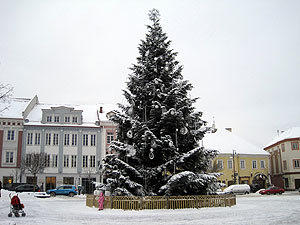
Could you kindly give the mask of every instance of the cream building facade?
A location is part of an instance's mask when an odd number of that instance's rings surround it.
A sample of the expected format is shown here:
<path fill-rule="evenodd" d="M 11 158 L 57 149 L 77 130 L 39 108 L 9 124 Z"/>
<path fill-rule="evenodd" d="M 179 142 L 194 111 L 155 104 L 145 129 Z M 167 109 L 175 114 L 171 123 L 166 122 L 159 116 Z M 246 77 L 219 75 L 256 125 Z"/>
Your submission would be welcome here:
<path fill-rule="evenodd" d="M 217 129 L 216 133 L 210 133 L 205 136 L 203 140 L 203 145 L 205 148 L 218 150 L 220 152 L 211 163 L 211 171 L 215 172 L 219 172 L 222 174 L 219 178 L 219 181 L 229 186 L 233 184 L 256 184 L 263 188 L 268 186 L 270 182 L 269 179 L 269 154 L 262 149 L 243 139 L 233 133 L 231 129 Z"/>

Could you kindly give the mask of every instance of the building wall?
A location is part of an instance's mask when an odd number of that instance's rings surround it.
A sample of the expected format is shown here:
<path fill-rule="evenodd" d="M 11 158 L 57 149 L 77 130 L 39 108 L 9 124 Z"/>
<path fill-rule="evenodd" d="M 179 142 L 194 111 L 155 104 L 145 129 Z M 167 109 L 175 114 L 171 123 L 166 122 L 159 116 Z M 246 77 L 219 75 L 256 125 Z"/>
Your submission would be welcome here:
<path fill-rule="evenodd" d="M 0 118 L 0 178 L 4 185 L 8 182 L 15 182 L 19 180 L 19 168 L 21 161 L 22 140 L 23 134 L 23 120 L 16 118 Z"/>
<path fill-rule="evenodd" d="M 102 132 L 102 128 L 88 128 L 60 126 L 56 127 L 44 125 L 45 126 L 25 126 L 24 133 L 25 137 L 25 142 L 23 150 L 23 157 L 26 157 L 26 154 L 33 152 L 44 152 L 50 155 L 49 167 L 46 167 L 43 174 L 38 174 L 38 182 L 45 184 L 47 175 L 56 177 L 56 184 L 63 184 L 63 178 L 67 176 L 70 177 L 70 176 L 74 177 L 74 182 L 83 177 L 91 176 L 95 178 L 99 181 L 97 160 L 98 161 L 104 157 L 104 151 L 101 147 Z M 83 135 L 87 135 L 88 139 L 87 145 L 84 145 L 83 140 Z M 77 140 L 76 144 L 72 142 L 72 134 L 77 135 L 76 141 Z M 76 166 L 72 164 L 72 156 L 76 156 Z M 40 134 L 40 141 L 36 143 L 36 134 Z M 50 145 L 45 138 L 51 134 Z M 54 135 L 56 134 L 58 138 L 56 144 L 54 141 Z M 87 157 L 87 161 L 83 166 L 83 157 Z M 27 176 L 33 176 L 27 172 L 24 176 L 25 181 Z M 92 134 L 95 138 L 92 144 Z M 30 140 L 32 136 L 34 140 Z M 56 156 L 57 158 L 57 164 L 56 161 Z"/>
<path fill-rule="evenodd" d="M 234 170 L 235 172 L 236 183 L 243 183 L 252 184 L 254 178 L 259 174 L 264 174 L 268 178 L 269 162 L 268 155 L 257 155 L 235 154 L 234 159 L 232 154 L 220 154 L 213 160 L 213 164 L 218 169 L 218 161 L 222 161 L 223 167 L 216 170 L 223 174 L 219 177 L 219 181 L 226 184 L 228 186 L 234 183 Z M 256 168 L 252 167 L 256 165 Z M 268 181 L 266 181 L 267 186 Z M 233 163 L 234 160 L 234 165 Z"/>
<path fill-rule="evenodd" d="M 274 144 L 264 149 L 271 154 L 270 160 L 272 165 L 272 169 L 270 171 L 273 185 L 279 186 L 288 190 L 294 190 L 300 188 L 300 145 L 299 138 L 295 138 L 291 139 L 287 139 Z M 295 148 L 291 146 L 299 146 Z"/>

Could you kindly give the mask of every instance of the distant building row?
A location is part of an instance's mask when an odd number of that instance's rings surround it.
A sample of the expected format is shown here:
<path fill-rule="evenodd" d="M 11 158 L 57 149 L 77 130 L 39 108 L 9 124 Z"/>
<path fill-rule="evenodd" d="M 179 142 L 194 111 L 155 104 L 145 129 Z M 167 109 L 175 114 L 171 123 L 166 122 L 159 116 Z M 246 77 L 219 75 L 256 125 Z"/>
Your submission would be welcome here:
<path fill-rule="evenodd" d="M 87 192 L 92 191 L 91 180 L 100 181 L 99 167 L 98 166 L 108 150 L 109 145 L 116 137 L 116 126 L 107 118 L 117 106 L 104 104 L 92 105 L 51 105 L 39 103 L 38 97 L 36 96 L 32 99 L 11 99 L 9 103 L 9 108 L 0 115 L 0 179 L 4 185 L 11 182 L 23 182 L 32 183 L 33 179 L 32 175 L 21 170 L 21 160 L 26 158 L 27 155 L 32 152 L 46 152 L 48 157 L 46 168 L 43 173 L 37 175 L 37 185 L 43 185 L 44 189 L 49 189 L 61 184 L 68 184 L 81 185 L 85 186 Z"/>
<path fill-rule="evenodd" d="M 47 164 L 45 170 L 37 176 L 37 185 L 43 185 L 45 190 L 64 184 L 84 185 L 88 193 L 92 191 L 91 181 L 101 181 L 101 176 L 98 165 L 109 150 L 109 145 L 116 137 L 116 126 L 108 119 L 115 109 L 116 105 L 101 104 L 93 105 L 52 105 L 40 103 L 36 95 L 33 99 L 11 99 L 8 104 L 9 108 L 0 114 L 0 179 L 3 185 L 12 182 L 19 182 L 34 183 L 32 174 L 21 170 L 21 160 L 26 158 L 31 152 L 47 152 Z M 257 184 L 261 187 L 265 187 L 271 184 L 282 187 L 288 190 L 294 190 L 300 188 L 300 126 L 278 134 L 263 150 L 237 136 L 228 129 L 218 129 L 215 133 L 207 134 L 201 144 L 206 148 L 219 150 L 219 155 L 211 161 L 210 170 L 214 172 L 221 172 L 220 181 L 228 186 L 235 183 Z"/>
<path fill-rule="evenodd" d="M 215 133 L 207 134 L 203 140 L 203 144 L 205 148 L 218 150 L 219 152 L 218 156 L 211 162 L 210 168 L 211 172 L 219 172 L 223 174 L 219 177 L 219 181 L 229 186 L 233 184 L 252 184 L 257 186 L 263 188 L 267 187 L 271 182 L 269 178 L 269 153 L 258 147 L 239 137 L 232 132 L 232 129 L 218 129 Z"/>
<path fill-rule="evenodd" d="M 235 183 L 244 183 L 257 185 L 262 188 L 273 185 L 289 190 L 298 190 L 300 187 L 300 127 L 294 127 L 283 132 L 279 132 L 273 140 L 265 146 L 264 150 L 261 149 L 233 134 L 230 129 L 218 129 L 216 133 L 211 134 L 207 134 L 203 140 L 204 147 L 207 148 L 219 150 L 219 154 L 211 163 L 211 171 L 223 173 L 218 180 L 228 186 Z"/>

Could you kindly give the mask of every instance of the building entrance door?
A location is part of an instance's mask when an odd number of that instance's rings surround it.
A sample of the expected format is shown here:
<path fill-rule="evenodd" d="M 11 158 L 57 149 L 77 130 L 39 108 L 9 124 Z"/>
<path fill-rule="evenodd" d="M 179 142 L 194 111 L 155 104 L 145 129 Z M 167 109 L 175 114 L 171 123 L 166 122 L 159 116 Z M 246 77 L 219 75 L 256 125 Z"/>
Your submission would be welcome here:
<path fill-rule="evenodd" d="M 56 177 L 46 177 L 46 191 L 50 189 L 52 189 L 56 188 Z"/>
<path fill-rule="evenodd" d="M 295 189 L 299 189 L 300 187 L 300 179 L 295 179 Z"/>
<path fill-rule="evenodd" d="M 96 181 L 96 178 L 82 178 L 82 186 L 84 186 L 85 192 L 87 194 L 92 194 L 95 188 L 95 184 L 91 183 L 94 181 Z"/>

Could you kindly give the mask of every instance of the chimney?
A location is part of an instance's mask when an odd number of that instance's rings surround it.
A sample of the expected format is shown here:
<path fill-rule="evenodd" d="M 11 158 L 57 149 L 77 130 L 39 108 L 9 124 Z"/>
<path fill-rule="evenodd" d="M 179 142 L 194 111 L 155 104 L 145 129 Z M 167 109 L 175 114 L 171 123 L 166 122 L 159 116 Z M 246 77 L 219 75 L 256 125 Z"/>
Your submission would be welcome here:
<path fill-rule="evenodd" d="M 226 131 L 232 132 L 232 128 L 225 128 L 225 130 L 228 130 Z"/>
<path fill-rule="evenodd" d="M 103 113 L 103 107 L 101 105 L 99 112 L 99 113 Z"/>

